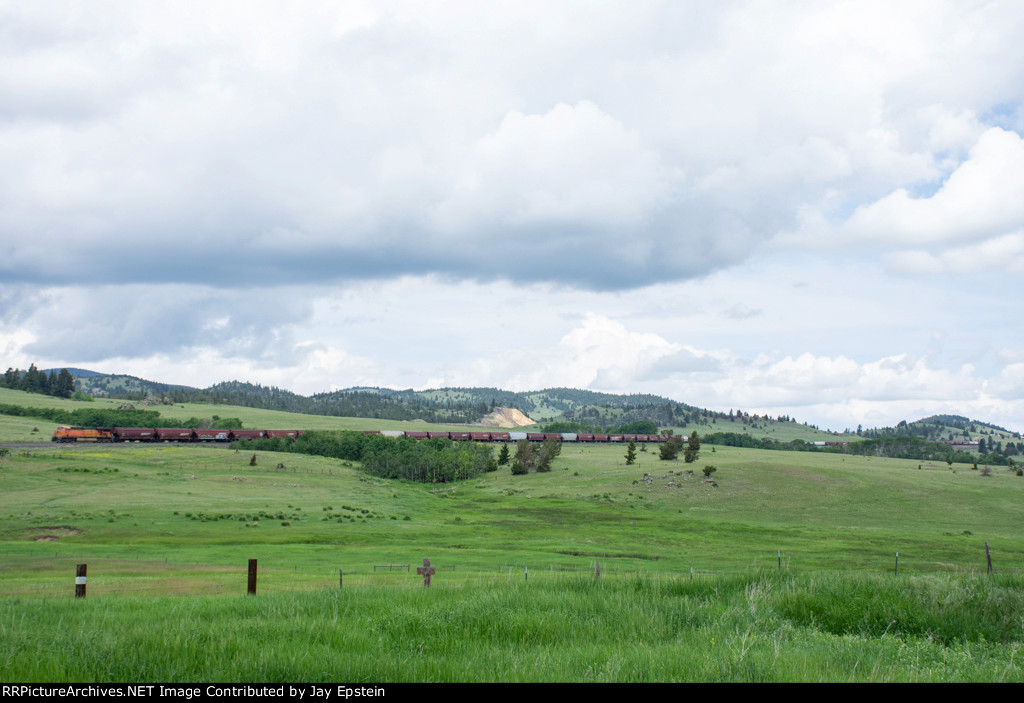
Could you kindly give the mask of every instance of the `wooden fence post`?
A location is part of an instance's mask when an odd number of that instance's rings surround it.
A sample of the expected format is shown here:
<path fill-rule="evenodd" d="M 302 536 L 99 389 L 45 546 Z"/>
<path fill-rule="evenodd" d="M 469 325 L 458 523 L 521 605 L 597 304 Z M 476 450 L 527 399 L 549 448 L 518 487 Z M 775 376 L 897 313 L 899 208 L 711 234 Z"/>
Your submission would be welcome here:
<path fill-rule="evenodd" d="M 993 569 L 990 551 L 989 546 L 986 539 L 985 544 L 987 563 L 987 570 L 989 574 L 993 574 Z"/>
<path fill-rule="evenodd" d="M 75 590 L 75 597 L 86 597 L 86 584 L 87 564 L 78 564 L 76 567 Z"/>
<path fill-rule="evenodd" d="M 343 570 L 339 568 L 339 588 L 343 588 Z"/>
<path fill-rule="evenodd" d="M 257 573 L 257 559 L 249 559 L 248 564 L 248 585 L 247 594 L 252 595 L 256 595 Z"/>
<path fill-rule="evenodd" d="M 601 575 L 601 571 L 599 562 L 595 562 L 595 580 L 599 580 Z"/>

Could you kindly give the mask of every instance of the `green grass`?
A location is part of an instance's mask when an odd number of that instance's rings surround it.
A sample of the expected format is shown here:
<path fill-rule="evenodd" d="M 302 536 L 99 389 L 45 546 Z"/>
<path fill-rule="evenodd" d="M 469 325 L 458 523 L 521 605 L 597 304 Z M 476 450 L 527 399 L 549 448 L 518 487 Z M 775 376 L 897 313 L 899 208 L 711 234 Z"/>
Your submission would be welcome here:
<path fill-rule="evenodd" d="M 1019 521 L 1024 479 L 998 468 L 987 478 L 969 466 L 808 453 L 705 447 L 696 464 L 659 461 L 652 445 L 627 467 L 624 446 L 565 446 L 551 473 L 513 477 L 506 469 L 458 484 L 426 485 L 369 478 L 354 463 L 288 454 L 242 452 L 214 446 L 42 446 L 0 459 L 0 631 L 7 646 L 0 661 L 3 680 L 844 680 L 1022 680 L 1024 528 Z M 76 563 L 89 564 L 88 598 L 71 598 Z M 259 559 L 259 596 L 244 598 L 247 559 Z M 437 569 L 432 590 L 423 590 L 414 568 L 427 556 Z M 985 576 L 985 541 L 992 549 L 996 576 Z M 410 572 L 373 570 L 379 564 L 410 564 Z M 705 463 L 719 467 L 711 483 L 700 475 Z M 594 562 L 601 563 L 602 581 L 594 584 Z M 345 588 L 338 592 L 338 568 L 344 569 Z"/>
<path fill-rule="evenodd" d="M 601 579 L 559 575 L 524 581 L 497 577 L 485 582 L 432 587 L 363 585 L 267 596 L 61 599 L 6 599 L 0 603 L 0 629 L 11 646 L 0 661 L 0 676 L 5 680 L 58 681 L 344 681 L 350 683 L 392 681 L 1022 681 L 1020 621 L 1024 607 L 1020 580 L 961 577 L 922 577 L 900 580 L 875 576 L 749 574 L 732 577 L 685 579 L 648 576 Z"/>

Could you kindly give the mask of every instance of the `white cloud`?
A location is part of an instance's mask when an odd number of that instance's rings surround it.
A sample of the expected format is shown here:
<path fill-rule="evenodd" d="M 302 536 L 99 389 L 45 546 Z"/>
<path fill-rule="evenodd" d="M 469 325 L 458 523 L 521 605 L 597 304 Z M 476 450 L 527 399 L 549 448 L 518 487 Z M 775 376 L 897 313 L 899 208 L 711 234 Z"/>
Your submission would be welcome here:
<path fill-rule="evenodd" d="M 904 187 L 876 202 L 858 209 L 846 225 L 847 232 L 855 237 L 884 241 L 889 247 L 971 242 L 1009 233 L 1024 226 L 1024 140 L 1015 133 L 994 127 L 985 131 L 970 152 L 969 158 L 958 167 L 932 197 L 912 198 Z"/>
<path fill-rule="evenodd" d="M 983 272 L 991 273 L 996 271 L 1017 274 L 1024 272 L 1024 230 L 986 240 L 971 246 L 958 247 L 932 252 L 918 249 L 895 252 L 886 255 L 884 260 L 889 268 L 895 272 L 915 274 L 973 274 Z"/>
<path fill-rule="evenodd" d="M 568 222 L 603 229 L 609 226 L 637 225 L 667 196 L 672 185 L 672 173 L 662 165 L 656 152 L 642 144 L 638 136 L 588 100 L 573 105 L 559 104 L 543 115 L 512 112 L 505 116 L 496 131 L 479 140 L 456 183 L 453 196 L 437 209 L 442 231 L 448 227 L 476 229 L 495 225 L 520 226 L 546 222 Z"/>

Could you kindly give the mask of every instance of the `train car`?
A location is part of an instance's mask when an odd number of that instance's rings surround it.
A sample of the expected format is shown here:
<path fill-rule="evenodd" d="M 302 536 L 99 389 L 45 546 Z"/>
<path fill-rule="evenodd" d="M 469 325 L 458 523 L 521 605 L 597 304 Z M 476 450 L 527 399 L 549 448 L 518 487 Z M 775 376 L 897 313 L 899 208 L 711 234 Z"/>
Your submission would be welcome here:
<path fill-rule="evenodd" d="M 190 428 L 156 428 L 157 441 L 184 442 L 190 442 L 195 441 L 195 436 L 194 431 Z"/>
<path fill-rule="evenodd" d="M 509 432 L 490 432 L 491 440 L 492 441 L 508 442 L 511 441 L 511 436 Z"/>
<path fill-rule="evenodd" d="M 197 441 L 207 441 L 226 442 L 230 441 L 230 431 L 226 430 L 209 428 L 201 428 L 195 430 L 195 437 Z"/>
<path fill-rule="evenodd" d="M 429 437 L 429 433 L 425 431 L 405 431 L 405 436 L 415 439 L 425 439 Z"/>
<path fill-rule="evenodd" d="M 151 428 L 117 427 L 112 430 L 114 437 L 114 441 L 123 442 L 135 441 L 144 442 L 152 442 L 157 440 L 157 429 Z"/>
<path fill-rule="evenodd" d="M 294 439 L 304 433 L 304 431 L 296 430 L 264 430 L 265 436 L 269 438 L 276 438 L 278 437 Z"/>
<path fill-rule="evenodd" d="M 251 430 L 235 429 L 230 431 L 230 436 L 232 440 L 251 439 L 260 439 L 265 437 L 266 435 L 264 430 Z"/>

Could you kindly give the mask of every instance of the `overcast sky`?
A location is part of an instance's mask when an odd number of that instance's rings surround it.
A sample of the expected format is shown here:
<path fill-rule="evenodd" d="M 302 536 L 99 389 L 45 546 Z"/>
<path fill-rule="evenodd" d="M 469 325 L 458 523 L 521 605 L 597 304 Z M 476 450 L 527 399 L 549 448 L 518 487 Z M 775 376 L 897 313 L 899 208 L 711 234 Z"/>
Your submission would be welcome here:
<path fill-rule="evenodd" d="M 709 2 L 263 2 L 33 2 L 0 0 L 0 361 L 6 366 L 75 366 L 197 386 L 238 378 L 307 394 L 365 384 L 393 387 L 495 386 L 516 391 L 564 386 L 623 393 L 647 391 L 706 408 L 789 415 L 831 429 L 891 424 L 939 412 L 959 413 L 1024 431 L 1024 2 L 997 1 Z"/>

